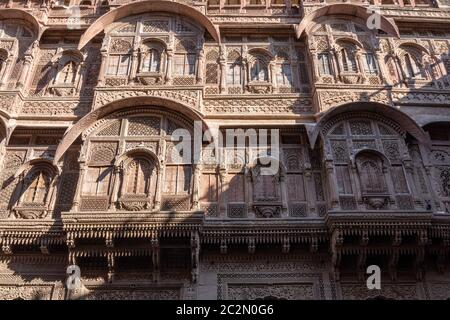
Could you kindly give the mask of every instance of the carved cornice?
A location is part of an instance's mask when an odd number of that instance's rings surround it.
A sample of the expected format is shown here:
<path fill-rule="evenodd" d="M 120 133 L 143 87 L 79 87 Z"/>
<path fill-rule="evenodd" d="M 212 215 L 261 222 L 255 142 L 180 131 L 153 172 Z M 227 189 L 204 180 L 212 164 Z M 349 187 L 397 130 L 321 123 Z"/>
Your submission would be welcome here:
<path fill-rule="evenodd" d="M 392 99 L 395 104 L 417 104 L 446 105 L 450 104 L 450 91 L 434 90 L 401 90 L 397 89 L 392 91 Z"/>

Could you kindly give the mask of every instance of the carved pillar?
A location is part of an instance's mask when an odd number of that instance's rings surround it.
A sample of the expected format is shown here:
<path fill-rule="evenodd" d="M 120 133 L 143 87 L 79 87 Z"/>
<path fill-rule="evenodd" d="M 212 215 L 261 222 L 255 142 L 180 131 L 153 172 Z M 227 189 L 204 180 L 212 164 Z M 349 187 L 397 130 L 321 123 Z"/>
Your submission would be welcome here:
<path fill-rule="evenodd" d="M 54 209 L 55 208 L 56 200 L 57 197 L 56 196 L 58 193 L 60 182 L 60 176 L 55 176 L 49 189 L 48 199 L 47 204 L 47 209 L 50 211 Z"/>
<path fill-rule="evenodd" d="M 201 174 L 201 169 L 199 164 L 194 164 L 193 185 L 193 201 L 191 210 L 200 210 L 199 197 L 200 180 Z"/>
<path fill-rule="evenodd" d="M 196 80 L 197 84 L 203 84 L 204 65 L 204 58 L 205 58 L 203 49 L 202 48 L 198 50 L 197 57 L 197 73 Z"/>
<path fill-rule="evenodd" d="M 357 64 L 359 72 L 362 76 L 362 81 L 363 83 L 367 83 L 367 79 L 364 68 L 363 56 L 358 50 L 355 54 L 355 57 Z"/>
<path fill-rule="evenodd" d="M 111 202 L 109 207 L 109 211 L 114 211 L 117 207 L 117 203 L 119 194 L 119 190 L 120 186 L 121 176 L 123 172 L 123 169 L 121 165 L 114 167 L 114 179 L 112 193 L 111 198 Z"/>
<path fill-rule="evenodd" d="M 407 78 L 408 78 L 403 68 L 402 69 L 402 64 L 399 57 L 396 55 L 392 57 L 394 57 L 394 61 L 396 61 L 395 65 L 397 70 L 397 74 L 400 76 L 401 74 L 402 79 L 399 79 L 399 82 L 406 82 Z"/>
<path fill-rule="evenodd" d="M 314 83 L 317 82 L 319 82 L 320 78 L 319 65 L 318 53 L 315 51 L 314 50 L 311 54 L 313 62 L 313 71 Z"/>
<path fill-rule="evenodd" d="M 174 53 L 172 49 L 167 49 L 167 63 L 165 80 L 166 84 L 171 84 L 172 80 L 172 67 L 173 63 Z"/>
<path fill-rule="evenodd" d="M 352 190 L 355 196 L 358 208 L 361 210 L 365 209 L 362 196 L 362 190 L 360 182 L 359 175 L 357 171 L 357 168 L 355 163 L 350 163 L 348 167 L 349 168 L 349 172 Z"/>
<path fill-rule="evenodd" d="M 331 160 L 326 159 L 325 165 L 330 195 L 330 200 L 331 208 L 336 209 L 339 207 L 339 198 L 337 186 L 336 178 L 334 170 L 334 165 L 332 160 Z"/>
<path fill-rule="evenodd" d="M 29 73 L 31 65 L 33 60 L 33 56 L 30 54 L 31 55 L 26 55 L 24 59 L 24 62 L 22 70 L 16 86 L 18 88 L 23 88 L 26 83 L 26 81 L 28 78 Z"/>
<path fill-rule="evenodd" d="M 98 79 L 98 85 L 100 86 L 104 84 L 105 75 L 106 71 L 107 62 L 108 58 L 107 50 L 106 49 L 102 49 L 101 52 L 101 62 Z"/>
<path fill-rule="evenodd" d="M 14 58 L 10 54 L 4 63 L 2 70 L 0 70 L 0 89 L 6 84 L 9 77 L 8 76 L 8 71 L 13 60 L 12 58 Z"/>
<path fill-rule="evenodd" d="M 224 54 L 221 53 L 221 57 L 219 59 L 220 68 L 221 72 L 220 83 L 220 91 L 221 93 L 225 93 L 226 91 L 226 81 L 227 77 L 226 72 L 226 60 Z M 224 50 L 223 48 L 222 50 Z"/>
<path fill-rule="evenodd" d="M 308 158 L 308 162 L 305 162 L 304 167 L 304 185 L 306 186 L 305 190 L 315 190 L 315 192 L 309 192 L 305 191 L 305 199 L 309 208 L 310 213 L 311 212 L 316 210 L 315 204 L 316 204 L 317 197 L 316 192 L 317 194 L 317 189 L 314 182 L 314 174 L 311 169 L 311 165 Z"/>
<path fill-rule="evenodd" d="M 114 278 L 114 274 L 115 260 L 114 254 L 112 252 L 108 252 L 107 257 L 107 262 L 108 272 L 107 274 L 108 282 L 112 282 Z"/>
<path fill-rule="evenodd" d="M 376 62 L 378 66 L 379 70 L 379 76 L 380 76 L 383 83 L 391 84 L 389 80 L 388 73 L 386 69 L 386 68 L 382 54 L 383 53 L 379 50 L 376 50 L 375 52 Z"/>
<path fill-rule="evenodd" d="M 273 61 L 269 63 L 269 73 L 270 71 L 269 78 L 270 76 L 269 81 L 271 81 L 274 90 L 277 89 L 276 69 L 276 65 Z"/>
<path fill-rule="evenodd" d="M 75 90 L 74 95 L 76 92 L 80 92 L 83 84 L 84 77 L 86 70 L 86 64 L 83 62 L 80 63 L 80 67 L 79 69 L 77 78 L 78 78 L 76 83 L 75 84 Z"/>
<path fill-rule="evenodd" d="M 288 198 L 287 194 L 286 177 L 286 173 L 281 171 L 281 168 L 279 168 L 280 182 L 281 195 L 282 209 L 281 215 L 282 217 L 286 217 L 290 214 L 287 212 L 288 206 Z"/>
<path fill-rule="evenodd" d="M 132 84 L 135 82 L 138 66 L 139 59 L 138 58 L 138 49 L 134 48 L 132 52 L 132 55 L 131 68 L 128 81 Z"/>
<path fill-rule="evenodd" d="M 252 173 L 248 166 L 245 167 L 244 180 L 244 196 L 245 202 L 248 206 L 247 211 L 247 217 L 250 218 L 255 218 L 255 214 L 253 206 L 254 202 L 254 198 L 253 196 L 254 192 L 253 183 L 253 179 L 256 178 L 252 176 Z"/>
<path fill-rule="evenodd" d="M 226 192 L 227 188 L 227 182 L 226 177 L 227 175 L 225 166 L 221 166 L 219 170 L 219 186 L 220 186 L 218 198 L 218 206 L 219 214 L 220 218 L 225 218 L 227 214 L 226 215 L 227 205 L 227 196 Z M 222 159 L 224 159 L 223 156 Z"/>
<path fill-rule="evenodd" d="M 339 78 L 340 72 L 339 60 L 337 52 L 333 47 L 330 51 L 330 57 L 331 67 L 332 67 L 334 71 L 333 73 L 335 81 L 336 82 L 337 82 Z"/>
<path fill-rule="evenodd" d="M 248 61 L 246 60 L 242 60 L 242 67 L 241 71 L 243 72 L 243 75 L 241 75 L 243 84 L 244 92 L 247 92 L 248 90 L 248 85 L 247 87 L 248 82 L 247 73 L 247 68 Z"/>
<path fill-rule="evenodd" d="M 404 161 L 404 165 L 406 176 L 407 185 L 409 188 L 416 208 L 416 204 L 420 204 L 421 202 L 421 198 L 414 180 L 414 167 L 411 160 L 409 159 Z M 417 209 L 423 209 L 420 205 Z"/>
<path fill-rule="evenodd" d="M 154 283 L 159 281 L 160 273 L 160 244 L 158 235 L 155 233 L 153 233 L 151 239 L 152 257 L 153 275 L 153 279 Z"/>
<path fill-rule="evenodd" d="M 79 166 L 80 168 L 79 177 L 76 188 L 75 197 L 71 210 L 73 212 L 79 211 L 80 203 L 81 202 L 82 186 L 86 169 L 86 164 L 83 159 L 82 161 L 79 161 L 80 165 Z"/>

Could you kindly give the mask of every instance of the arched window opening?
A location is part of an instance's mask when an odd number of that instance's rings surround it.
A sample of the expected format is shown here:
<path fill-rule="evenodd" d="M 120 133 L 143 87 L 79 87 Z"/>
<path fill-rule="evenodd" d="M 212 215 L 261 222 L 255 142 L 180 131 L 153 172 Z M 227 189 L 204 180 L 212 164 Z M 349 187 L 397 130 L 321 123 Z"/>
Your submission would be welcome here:
<path fill-rule="evenodd" d="M 353 51 L 346 48 L 342 48 L 341 51 L 341 59 L 342 67 L 344 72 L 356 72 L 358 71 L 356 61 L 355 55 L 354 55 Z"/>
<path fill-rule="evenodd" d="M 175 74 L 179 76 L 185 76 L 194 75 L 195 73 L 196 58 L 196 54 L 186 53 L 188 54 L 179 54 L 175 55 Z"/>
<path fill-rule="evenodd" d="M 147 53 L 144 58 L 142 67 L 142 71 L 145 72 L 159 73 L 160 72 L 161 64 L 161 54 L 162 53 L 157 50 L 152 48 Z"/>
<path fill-rule="evenodd" d="M 406 68 L 406 74 L 408 78 L 425 78 L 424 75 L 422 65 L 418 62 L 417 58 L 408 53 L 404 55 L 404 59 Z"/>
<path fill-rule="evenodd" d="M 240 85 L 242 82 L 242 68 L 239 62 L 235 61 L 236 62 L 228 63 L 227 68 L 227 84 L 234 85 Z"/>
<path fill-rule="evenodd" d="M 125 175 L 126 173 L 125 185 L 126 195 L 147 195 L 149 191 L 151 179 L 152 174 L 154 170 L 154 165 L 148 160 L 144 158 L 135 158 L 127 165 Z"/>
<path fill-rule="evenodd" d="M 49 175 L 45 171 L 40 170 L 33 172 L 30 176 L 25 178 L 25 190 L 23 198 L 23 203 L 28 203 L 45 204 L 47 199 L 48 192 L 50 188 L 50 184 L 51 180 Z"/>
<path fill-rule="evenodd" d="M 372 74 L 376 74 L 378 73 L 378 69 L 375 57 L 373 53 L 365 53 L 364 56 L 364 60 L 363 58 L 364 63 L 365 73 Z"/>
<path fill-rule="evenodd" d="M 75 83 L 77 71 L 77 66 L 75 62 L 73 61 L 68 61 L 63 67 L 60 71 L 57 81 L 58 83 L 63 84 L 71 84 Z"/>
<path fill-rule="evenodd" d="M 322 75 L 331 75 L 330 60 L 329 54 L 327 53 L 321 53 L 318 55 L 319 65 L 319 74 Z"/>
<path fill-rule="evenodd" d="M 252 63 L 250 72 L 251 74 L 251 80 L 253 81 L 266 82 L 269 80 L 268 67 L 267 63 L 260 58 L 256 58 Z"/>
<path fill-rule="evenodd" d="M 283 86 L 292 86 L 293 84 L 292 74 L 291 65 L 289 62 L 283 62 L 277 66 L 277 84 Z"/>
<path fill-rule="evenodd" d="M 130 61 L 130 55 L 128 54 L 113 54 L 115 55 L 110 55 L 109 60 L 107 71 L 107 75 L 116 76 L 122 76 L 127 75 L 129 71 Z"/>
<path fill-rule="evenodd" d="M 371 154 L 363 154 L 358 156 L 357 160 L 357 164 L 360 177 L 361 185 L 363 193 L 369 194 L 380 193 L 385 193 L 387 192 L 385 180 L 383 170 L 383 161 L 379 156 Z"/>

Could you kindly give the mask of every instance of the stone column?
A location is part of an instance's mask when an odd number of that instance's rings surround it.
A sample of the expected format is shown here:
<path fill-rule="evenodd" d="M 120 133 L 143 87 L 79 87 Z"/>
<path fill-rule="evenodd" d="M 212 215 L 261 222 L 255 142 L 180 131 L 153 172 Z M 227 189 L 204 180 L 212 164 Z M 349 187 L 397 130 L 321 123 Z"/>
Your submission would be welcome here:
<path fill-rule="evenodd" d="M 363 83 L 367 83 L 367 78 L 365 72 L 364 64 L 363 59 L 363 53 L 362 55 L 359 51 L 355 53 L 355 58 L 356 60 L 359 73 L 361 74 Z"/>
<path fill-rule="evenodd" d="M 319 81 L 320 80 L 319 65 L 318 53 L 315 51 L 314 51 L 310 54 L 312 55 L 313 65 L 313 74 L 314 80 L 313 78 L 314 83 Z M 329 67 L 331 67 L 330 65 Z"/>
<path fill-rule="evenodd" d="M 420 206 L 415 206 L 420 203 L 421 203 L 422 197 L 421 197 L 416 185 L 414 177 L 414 166 L 410 158 L 405 160 L 403 160 L 404 169 L 406 183 L 408 188 L 410 192 L 414 203 L 414 207 L 419 210 L 424 208 Z"/>
<path fill-rule="evenodd" d="M 227 214 L 227 187 L 226 189 L 227 183 L 227 176 L 226 167 L 221 165 L 219 171 L 219 186 L 218 203 L 219 217 L 222 218 L 226 218 Z"/>
<path fill-rule="evenodd" d="M 155 199 L 155 203 L 154 207 L 157 211 L 161 210 L 162 196 L 162 189 L 164 185 L 165 171 L 166 164 L 165 159 L 161 159 L 163 160 L 160 160 L 160 167 L 158 171 L 157 184 Z M 164 148 L 165 150 L 165 145 Z"/>
<path fill-rule="evenodd" d="M 84 75 L 86 71 L 86 64 L 83 62 L 82 61 L 79 65 L 79 71 L 77 77 L 78 77 L 77 81 L 75 85 L 75 90 L 74 95 L 76 92 L 80 92 L 83 84 L 84 76 Z"/>
<path fill-rule="evenodd" d="M 86 164 L 84 161 L 80 161 L 80 166 L 79 179 L 78 179 L 76 188 L 75 197 L 71 210 L 73 212 L 79 211 L 80 207 L 81 198 L 82 190 L 82 186 L 86 169 Z"/>
<path fill-rule="evenodd" d="M 335 209 L 339 207 L 339 198 L 335 174 L 333 161 L 327 159 L 325 163 L 326 170 L 330 196 L 330 200 L 331 208 Z"/>
<path fill-rule="evenodd" d="M 223 48 L 221 48 L 219 61 L 221 73 L 220 78 L 220 93 L 224 93 L 226 92 L 226 88 L 227 82 L 226 84 L 227 77 L 226 72 L 227 72 L 226 68 L 226 64 L 225 49 Z"/>
<path fill-rule="evenodd" d="M 12 60 L 12 57 L 10 56 L 5 60 L 4 65 L 0 73 L 0 89 L 6 84 L 8 79 L 8 75 L 7 73 L 11 64 Z"/>
<path fill-rule="evenodd" d="M 379 75 L 384 83 L 391 84 L 389 80 L 388 72 L 387 72 L 382 53 L 380 50 L 376 50 L 375 52 L 376 62 L 378 66 L 378 69 Z"/>
<path fill-rule="evenodd" d="M 167 49 L 167 63 L 165 79 L 166 84 L 171 84 L 172 80 L 172 68 L 173 63 L 174 53 L 172 49 Z"/>
<path fill-rule="evenodd" d="M 203 84 L 204 65 L 204 58 L 205 58 L 203 49 L 202 48 L 198 50 L 197 57 L 197 73 L 196 80 L 197 84 Z"/>
<path fill-rule="evenodd" d="M 98 79 L 98 85 L 100 86 L 104 84 L 105 75 L 106 71 L 107 63 L 107 59 L 108 57 L 106 49 L 102 49 L 101 52 L 101 62 Z"/>
<path fill-rule="evenodd" d="M 33 56 L 30 54 L 25 56 L 24 61 L 23 67 L 19 78 L 16 86 L 18 88 L 23 88 L 27 81 L 31 65 L 33 60 Z"/>
<path fill-rule="evenodd" d="M 119 190 L 120 185 L 121 175 L 123 171 L 121 166 L 120 165 L 118 166 L 114 166 L 114 179 L 112 192 L 111 197 L 111 202 L 109 207 L 109 211 L 115 211 L 116 209 L 116 204 L 118 200 Z"/>
<path fill-rule="evenodd" d="M 194 164 L 193 167 L 194 171 L 193 176 L 193 201 L 191 210 L 200 210 L 199 197 L 200 179 L 201 175 L 201 171 L 200 164 Z"/>
<path fill-rule="evenodd" d="M 336 49 L 334 48 L 333 47 L 330 51 L 330 57 L 331 67 L 332 67 L 334 72 L 333 73 L 335 81 L 337 82 L 339 78 L 340 73 L 339 60 Z"/>
<path fill-rule="evenodd" d="M 273 92 L 274 90 L 275 92 L 278 87 L 277 85 L 276 72 L 276 65 L 274 61 L 270 62 L 268 67 L 270 74 L 267 76 L 269 76 L 269 80 L 272 84 L 273 88 Z"/>
<path fill-rule="evenodd" d="M 131 56 L 132 58 L 131 64 L 131 68 L 128 81 L 131 84 L 135 83 L 138 66 L 139 59 L 138 58 L 138 51 L 137 49 L 133 49 Z"/>

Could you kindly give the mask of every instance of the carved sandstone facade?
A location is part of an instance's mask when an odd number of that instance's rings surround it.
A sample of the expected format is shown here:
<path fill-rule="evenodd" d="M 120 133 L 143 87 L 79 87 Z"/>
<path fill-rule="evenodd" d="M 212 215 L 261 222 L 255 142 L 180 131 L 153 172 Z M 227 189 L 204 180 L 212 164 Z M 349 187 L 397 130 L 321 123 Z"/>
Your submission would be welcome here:
<path fill-rule="evenodd" d="M 276 0 L 94 1 L 0 0 L 0 299 L 374 299 L 450 299 L 450 105 L 450 6 L 448 1 L 280 1 Z M 259 151 L 247 143 L 239 148 L 226 147 L 210 152 L 205 141 L 198 159 L 174 152 L 178 133 L 209 132 L 215 142 L 228 129 L 251 129 L 257 133 L 278 128 L 280 147 L 277 174 L 266 176 Z M 382 270 L 382 290 L 368 291 L 365 285 L 366 267 L 376 263 Z M 82 287 L 68 291 L 65 284 L 67 265 L 80 266 Z M 378 7 L 377 28 L 369 28 L 373 5 Z"/>

